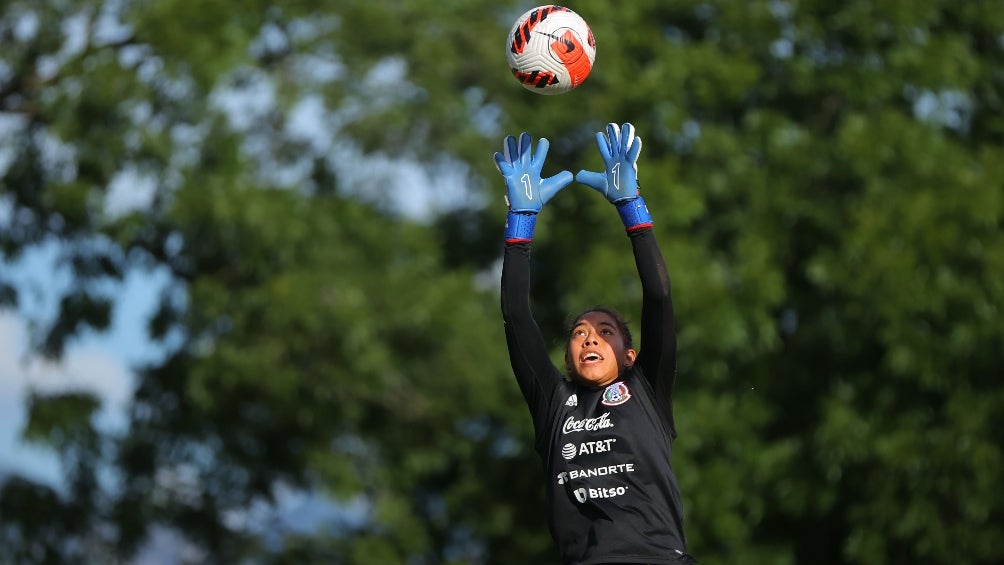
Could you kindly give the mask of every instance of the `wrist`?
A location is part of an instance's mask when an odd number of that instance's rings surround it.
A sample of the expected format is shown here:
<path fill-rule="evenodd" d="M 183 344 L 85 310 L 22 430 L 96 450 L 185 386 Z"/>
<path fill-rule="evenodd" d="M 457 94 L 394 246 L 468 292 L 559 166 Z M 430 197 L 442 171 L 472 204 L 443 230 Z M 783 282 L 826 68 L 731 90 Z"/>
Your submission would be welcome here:
<path fill-rule="evenodd" d="M 524 212 L 517 212 L 509 211 L 507 215 L 504 234 L 506 243 L 515 243 L 532 241 L 534 233 L 536 220 L 536 213 Z"/>
<path fill-rule="evenodd" d="M 640 195 L 639 197 L 616 204 L 615 205 L 623 223 L 628 232 L 652 226 L 653 222 L 644 199 Z"/>

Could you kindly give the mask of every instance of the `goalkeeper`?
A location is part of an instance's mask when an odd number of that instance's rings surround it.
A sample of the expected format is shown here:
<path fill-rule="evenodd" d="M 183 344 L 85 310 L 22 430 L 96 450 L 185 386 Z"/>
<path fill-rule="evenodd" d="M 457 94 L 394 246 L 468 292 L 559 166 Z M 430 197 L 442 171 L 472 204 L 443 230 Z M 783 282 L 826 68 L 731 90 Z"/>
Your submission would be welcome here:
<path fill-rule="evenodd" d="M 568 332 L 564 375 L 550 360 L 548 348 L 529 306 L 530 252 L 537 214 L 548 200 L 573 180 L 569 170 L 544 179 L 540 175 L 549 145 L 543 137 L 531 153 L 532 138 L 527 133 L 504 139 L 504 151 L 493 156 L 506 184 L 508 208 L 501 287 L 501 305 L 510 363 L 530 411 L 535 432 L 535 447 L 544 464 L 550 530 L 564 564 L 696 564 L 687 553 L 680 493 L 670 461 L 672 442 L 676 434 L 671 404 L 676 368 L 676 338 L 668 272 L 652 228 L 652 219 L 638 190 L 637 159 L 642 145 L 631 124 L 610 124 L 595 136 L 606 170 L 602 172 L 580 171 L 574 179 L 603 194 L 619 213 L 630 239 L 643 292 L 640 345 L 636 351 L 627 323 L 612 310 L 597 307 L 578 316 Z"/>

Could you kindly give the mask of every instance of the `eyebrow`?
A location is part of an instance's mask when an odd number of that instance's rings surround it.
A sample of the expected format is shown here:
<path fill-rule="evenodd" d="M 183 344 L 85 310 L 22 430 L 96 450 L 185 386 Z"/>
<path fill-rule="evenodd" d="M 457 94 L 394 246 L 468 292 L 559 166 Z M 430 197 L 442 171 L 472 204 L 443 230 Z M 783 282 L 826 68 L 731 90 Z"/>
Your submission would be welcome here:
<path fill-rule="evenodd" d="M 618 329 L 616 325 L 610 322 L 603 321 L 594 325 L 598 326 L 606 326 L 614 329 Z M 576 324 L 572 327 L 573 330 L 578 328 L 581 326 L 587 325 L 587 323 L 583 321 Z"/>

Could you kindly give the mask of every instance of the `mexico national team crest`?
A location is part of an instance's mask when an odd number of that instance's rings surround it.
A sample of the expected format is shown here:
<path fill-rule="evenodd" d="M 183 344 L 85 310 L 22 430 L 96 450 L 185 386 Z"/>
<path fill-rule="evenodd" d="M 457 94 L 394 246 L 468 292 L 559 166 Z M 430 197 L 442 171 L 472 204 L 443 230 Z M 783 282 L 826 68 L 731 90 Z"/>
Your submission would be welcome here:
<path fill-rule="evenodd" d="M 604 391 L 601 403 L 608 406 L 617 406 L 625 403 L 631 398 L 631 394 L 626 384 L 622 382 L 617 382 L 610 385 Z"/>

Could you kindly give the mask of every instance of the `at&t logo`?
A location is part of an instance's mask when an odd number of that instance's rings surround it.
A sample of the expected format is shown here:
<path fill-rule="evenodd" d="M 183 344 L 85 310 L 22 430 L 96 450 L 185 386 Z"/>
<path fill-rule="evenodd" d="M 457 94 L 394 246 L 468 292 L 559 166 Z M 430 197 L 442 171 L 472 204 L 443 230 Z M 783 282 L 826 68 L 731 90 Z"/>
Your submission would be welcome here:
<path fill-rule="evenodd" d="M 566 443 L 562 448 L 561 454 L 566 460 L 570 460 L 579 455 L 601 453 L 611 451 L 616 438 L 584 442 L 577 446 L 572 443 Z"/>

